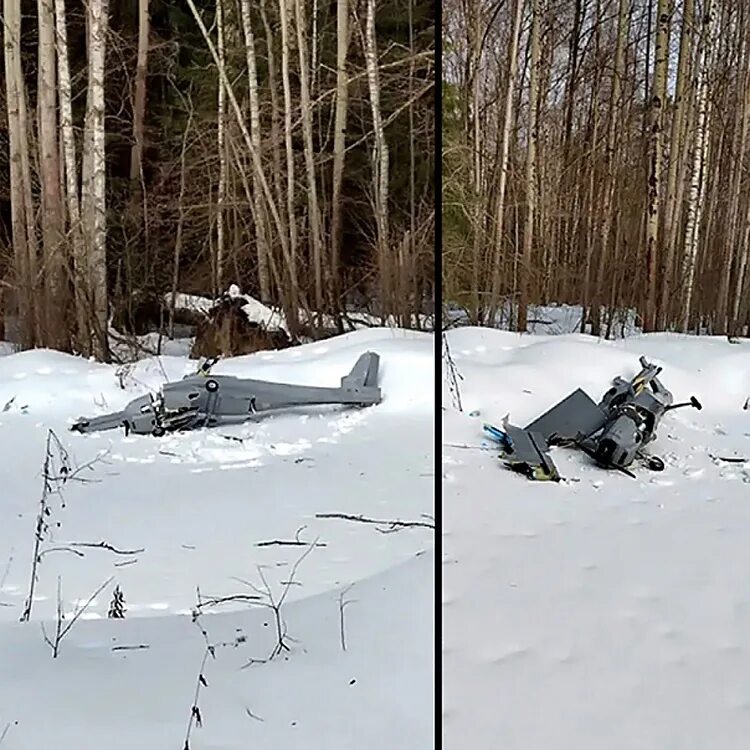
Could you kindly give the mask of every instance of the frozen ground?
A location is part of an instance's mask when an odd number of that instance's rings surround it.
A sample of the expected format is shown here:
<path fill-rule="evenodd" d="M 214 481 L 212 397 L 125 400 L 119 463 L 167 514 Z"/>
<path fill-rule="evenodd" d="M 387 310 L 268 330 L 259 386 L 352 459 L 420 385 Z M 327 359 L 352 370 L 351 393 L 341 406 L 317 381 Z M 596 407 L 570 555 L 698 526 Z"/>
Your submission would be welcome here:
<path fill-rule="evenodd" d="M 315 517 L 316 513 L 345 513 L 387 520 L 424 521 L 433 514 L 433 343 L 431 336 L 377 328 L 279 352 L 265 352 L 221 362 L 214 372 L 308 384 L 336 385 L 364 350 L 380 352 L 383 404 L 367 409 L 326 408 L 294 410 L 245 425 L 154 438 L 111 432 L 79 436 L 66 430 L 76 418 L 118 409 L 134 397 L 195 369 L 196 363 L 177 356 L 145 359 L 123 370 L 44 350 L 0 356 L 0 663 L 0 733 L 2 750 L 36 750 L 43 747 L 158 750 L 183 748 L 206 644 L 200 625 L 217 649 L 205 664 L 197 703 L 203 726 L 192 730 L 189 748 L 332 748 L 431 748 L 434 743 L 433 591 L 434 531 L 420 526 L 386 534 L 371 524 Z M 56 431 L 76 466 L 98 459 L 82 476 L 91 482 L 67 482 L 63 498 L 53 497 L 30 622 L 19 623 L 28 588 L 36 519 L 42 490 L 42 467 L 47 429 Z M 287 591 L 281 611 L 291 649 L 264 663 L 276 645 L 274 613 L 265 606 L 236 600 L 205 607 L 196 624 L 190 615 L 200 597 L 257 596 L 265 578 L 275 602 Z M 55 631 L 58 578 L 67 619 L 111 575 L 113 579 L 66 635 L 56 660 L 41 633 Z M 106 618 L 115 584 L 124 592 L 125 620 Z M 263 542 L 294 540 L 298 538 L 317 547 L 267 545 Z M 77 545 L 103 542 L 118 550 Z M 293 565 L 309 549 L 293 576 Z"/>
<path fill-rule="evenodd" d="M 606 342 L 579 335 L 535 336 L 464 327 L 446 335 L 459 373 L 463 413 L 456 410 L 448 385 L 444 383 L 443 440 L 443 741 L 445 750 L 592 750 L 745 749 L 750 728 L 750 545 L 750 411 L 742 409 L 750 393 L 750 344 L 729 344 L 725 339 L 656 334 Z M 679 410 L 665 416 L 654 450 L 668 464 L 661 474 L 638 469 L 637 479 L 595 468 L 585 456 L 562 448 L 553 449 L 553 458 L 567 482 L 533 483 L 503 468 L 494 451 L 483 445 L 482 421 L 499 423 L 508 412 L 512 422 L 521 426 L 579 386 L 598 401 L 614 375 L 634 376 L 641 353 L 665 367 L 661 379 L 679 402 L 694 394 L 703 402 L 704 410 Z M 719 458 L 745 458 L 737 463 Z"/>

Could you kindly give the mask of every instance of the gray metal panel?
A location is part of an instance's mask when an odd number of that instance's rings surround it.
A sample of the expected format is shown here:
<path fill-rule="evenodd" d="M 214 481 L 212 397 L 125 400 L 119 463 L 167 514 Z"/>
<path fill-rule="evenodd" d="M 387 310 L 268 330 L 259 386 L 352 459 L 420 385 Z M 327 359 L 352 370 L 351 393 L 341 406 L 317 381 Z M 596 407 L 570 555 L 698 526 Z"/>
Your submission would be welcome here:
<path fill-rule="evenodd" d="M 604 413 L 597 405 L 583 390 L 579 388 L 528 425 L 525 429 L 541 434 L 548 441 L 554 436 L 563 439 L 574 439 L 580 434 L 588 435 L 605 425 L 606 417 Z"/>

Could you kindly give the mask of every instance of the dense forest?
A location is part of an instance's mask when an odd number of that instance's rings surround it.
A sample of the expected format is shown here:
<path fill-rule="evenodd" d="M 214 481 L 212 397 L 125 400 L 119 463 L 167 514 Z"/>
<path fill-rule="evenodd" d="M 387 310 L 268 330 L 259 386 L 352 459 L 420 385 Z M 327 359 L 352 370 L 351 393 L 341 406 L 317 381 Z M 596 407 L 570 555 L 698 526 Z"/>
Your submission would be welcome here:
<path fill-rule="evenodd" d="M 233 283 L 259 300 L 283 311 L 293 335 L 303 320 L 312 336 L 318 320 L 339 320 L 352 307 L 408 327 L 420 325 L 434 301 L 434 6 L 421 0 L 93 0 L 3 0 L 4 51 L 0 105 L 0 272 L 4 335 L 25 347 L 46 346 L 107 359 L 110 326 L 133 332 L 149 314 L 164 330 L 172 327 L 177 292 L 216 297 Z"/>
<path fill-rule="evenodd" d="M 746 332 L 750 315 L 750 182 L 747 171 L 750 142 L 750 6 L 731 0 L 446 0 L 443 10 L 444 60 L 443 91 L 443 258 L 445 299 L 463 308 L 474 323 L 497 322 L 525 331 L 529 304 L 557 302 L 583 305 L 582 329 L 608 335 L 619 310 L 635 310 L 645 331 L 669 329 L 739 335 Z"/>

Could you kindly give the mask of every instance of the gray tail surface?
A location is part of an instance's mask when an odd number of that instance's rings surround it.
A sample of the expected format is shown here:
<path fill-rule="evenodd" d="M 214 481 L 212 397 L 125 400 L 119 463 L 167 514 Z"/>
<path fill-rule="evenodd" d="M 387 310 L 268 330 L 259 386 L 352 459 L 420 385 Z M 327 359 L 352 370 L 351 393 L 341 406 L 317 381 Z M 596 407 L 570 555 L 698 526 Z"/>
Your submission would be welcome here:
<path fill-rule="evenodd" d="M 344 376 L 341 381 L 342 388 L 349 389 L 353 388 L 358 389 L 366 387 L 377 387 L 378 383 L 379 355 L 374 352 L 367 352 L 361 355 L 348 375 Z"/>

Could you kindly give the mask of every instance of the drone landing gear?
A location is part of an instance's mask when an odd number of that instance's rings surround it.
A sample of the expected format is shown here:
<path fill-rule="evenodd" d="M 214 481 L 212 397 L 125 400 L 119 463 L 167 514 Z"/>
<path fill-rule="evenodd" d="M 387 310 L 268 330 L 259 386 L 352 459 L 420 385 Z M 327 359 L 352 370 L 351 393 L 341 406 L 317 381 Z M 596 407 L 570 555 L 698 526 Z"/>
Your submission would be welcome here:
<path fill-rule="evenodd" d="M 665 470 L 665 463 L 660 457 L 656 456 L 641 454 L 638 457 L 644 466 L 650 470 L 659 472 Z"/>

